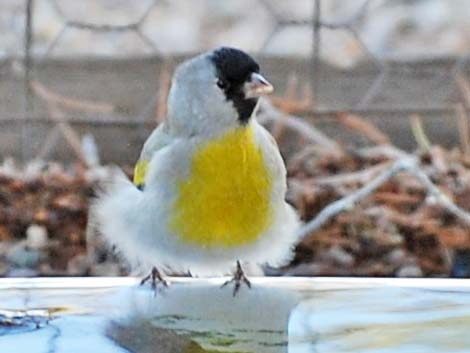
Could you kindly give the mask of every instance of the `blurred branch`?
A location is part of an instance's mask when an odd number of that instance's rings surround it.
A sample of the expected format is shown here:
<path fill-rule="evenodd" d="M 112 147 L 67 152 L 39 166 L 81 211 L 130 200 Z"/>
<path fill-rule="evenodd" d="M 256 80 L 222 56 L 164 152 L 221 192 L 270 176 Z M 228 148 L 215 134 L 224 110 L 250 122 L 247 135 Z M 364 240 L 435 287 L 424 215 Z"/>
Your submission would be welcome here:
<path fill-rule="evenodd" d="M 455 80 L 459 89 L 465 106 L 470 107 L 470 84 L 463 74 L 459 73 L 458 72 L 455 76 Z"/>
<path fill-rule="evenodd" d="M 279 109 L 283 112 L 289 114 L 304 114 L 304 113 L 312 110 L 313 104 L 313 97 L 312 90 L 308 82 L 302 88 L 302 95 L 299 95 L 299 83 L 298 79 L 296 75 L 291 73 L 288 77 L 287 82 L 285 93 L 282 97 L 276 96 L 270 96 L 269 100 L 275 107 Z"/>
<path fill-rule="evenodd" d="M 89 165 L 89 160 L 83 151 L 80 137 L 67 121 L 65 114 L 59 109 L 59 106 L 63 106 L 71 109 L 75 109 L 98 112 L 110 112 L 109 108 L 114 109 L 112 105 L 105 103 L 104 104 L 85 101 L 80 101 L 72 99 L 56 94 L 37 81 L 31 81 L 31 86 L 35 94 L 46 102 L 49 114 L 52 120 L 56 121 L 56 127 L 50 132 L 45 141 L 44 146 L 46 146 L 40 152 L 39 157 L 44 158 L 44 153 L 47 153 L 57 138 L 57 129 L 61 132 L 68 144 L 75 153 L 80 161 L 85 165 Z"/>
<path fill-rule="evenodd" d="M 463 104 L 456 104 L 455 111 L 457 118 L 458 129 L 461 148 L 463 153 L 470 154 L 470 143 L 469 132 L 470 134 L 468 123 L 468 116 L 465 111 Z"/>
<path fill-rule="evenodd" d="M 88 166 L 88 160 L 84 154 L 82 149 L 81 140 L 79 136 L 70 125 L 66 121 L 65 114 L 55 106 L 50 104 L 49 109 L 49 113 L 52 119 L 56 121 L 58 129 L 61 131 L 65 139 L 77 156 L 81 163 Z"/>
<path fill-rule="evenodd" d="M 390 163 L 382 163 L 359 171 L 348 173 L 339 174 L 326 177 L 319 177 L 314 179 L 313 182 L 316 185 L 327 185 L 332 186 L 344 184 L 360 183 L 364 183 L 377 175 L 381 171 L 385 169 Z"/>
<path fill-rule="evenodd" d="M 57 143 L 61 133 L 60 129 L 56 126 L 54 126 L 48 133 L 47 137 L 45 138 L 44 142 L 41 147 L 35 158 L 35 159 L 44 160 L 49 154 L 53 148 Z"/>
<path fill-rule="evenodd" d="M 30 83 L 31 88 L 35 94 L 47 102 L 51 104 L 55 104 L 71 110 L 76 110 L 94 113 L 109 114 L 114 112 L 115 108 L 112 104 L 104 102 L 96 102 L 85 100 L 80 100 L 67 97 L 54 92 L 46 87 L 46 86 L 35 80 L 32 80 Z"/>
<path fill-rule="evenodd" d="M 361 188 L 349 195 L 328 205 L 313 219 L 305 224 L 299 231 L 299 237 L 302 238 L 314 232 L 320 228 L 332 218 L 340 213 L 353 207 L 357 203 L 367 197 L 376 190 L 398 173 L 405 170 L 410 169 L 416 165 L 416 160 L 413 158 L 403 158 L 395 162 L 392 166 L 381 173 L 375 178 L 370 181 Z"/>
<path fill-rule="evenodd" d="M 386 81 L 389 77 L 389 73 L 390 69 L 387 65 L 381 65 L 377 58 L 375 61 L 379 65 L 380 71 L 369 88 L 368 89 L 357 104 L 355 108 L 360 110 L 365 108 L 372 102 L 373 98 L 377 96 L 378 93 L 383 86 Z"/>
<path fill-rule="evenodd" d="M 260 113 L 258 116 L 258 120 L 262 123 L 273 122 L 275 123 L 279 121 L 298 133 L 309 143 L 317 144 L 334 151 L 341 151 L 342 149 L 338 143 L 328 137 L 309 123 L 305 122 L 303 119 L 296 116 L 285 114 L 278 110 L 267 100 L 260 100 Z"/>
<path fill-rule="evenodd" d="M 431 144 L 424 130 L 422 119 L 420 115 L 416 114 L 413 114 L 410 116 L 411 130 L 416 141 L 420 149 L 424 150 L 425 151 L 429 151 L 431 147 Z"/>
<path fill-rule="evenodd" d="M 305 90 L 303 98 L 298 98 L 299 84 L 296 73 L 291 73 L 288 77 L 286 90 L 283 97 L 270 96 L 270 101 L 274 106 L 283 112 L 289 114 L 294 114 L 299 111 L 302 112 L 311 108 L 312 104 L 311 96 Z M 280 118 L 274 125 L 271 131 L 271 133 L 277 142 L 281 141 L 285 131 L 286 126 Z"/>
<path fill-rule="evenodd" d="M 349 113 L 343 112 L 339 112 L 337 116 L 338 121 L 345 126 L 360 133 L 366 137 L 371 141 L 377 144 L 390 144 L 391 142 L 389 137 L 372 124 L 367 121 L 360 116 Z"/>
<path fill-rule="evenodd" d="M 162 69 L 159 80 L 159 85 L 158 100 L 156 108 L 156 117 L 157 123 L 161 123 L 165 118 L 167 114 L 167 101 L 171 84 L 172 74 L 172 70 L 173 64 L 171 60 L 166 60 L 163 64 Z"/>
<path fill-rule="evenodd" d="M 426 188 L 429 195 L 436 198 L 436 202 L 449 212 L 454 215 L 461 220 L 468 226 L 470 225 L 470 214 L 466 211 L 459 207 L 454 203 L 439 189 L 421 169 L 418 165 L 415 165 L 411 172 L 416 177 L 417 177 Z"/>
<path fill-rule="evenodd" d="M 358 149 L 355 153 L 362 158 L 367 159 L 395 159 L 404 158 L 408 155 L 403 151 L 394 146 L 390 145 L 378 145 L 380 146 L 367 147 Z"/>
<path fill-rule="evenodd" d="M 299 231 L 299 237 L 303 238 L 316 231 L 338 214 L 344 211 L 352 209 L 357 203 L 366 198 L 400 172 L 408 172 L 419 180 L 427 190 L 428 196 L 434 197 L 436 203 L 465 223 L 466 225 L 470 225 L 470 213 L 459 207 L 448 198 L 430 179 L 421 169 L 417 158 L 410 155 L 405 154 L 405 156 L 395 161 L 390 167 L 368 182 L 362 187 L 349 195 L 334 202 L 325 207 L 315 218 L 305 224 Z"/>

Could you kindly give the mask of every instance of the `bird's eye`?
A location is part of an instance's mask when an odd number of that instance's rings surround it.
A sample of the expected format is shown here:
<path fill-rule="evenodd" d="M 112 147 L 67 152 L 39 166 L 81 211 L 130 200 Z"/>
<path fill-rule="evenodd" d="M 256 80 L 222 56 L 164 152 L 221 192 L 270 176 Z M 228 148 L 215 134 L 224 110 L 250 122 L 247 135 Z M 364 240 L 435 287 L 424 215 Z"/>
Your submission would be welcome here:
<path fill-rule="evenodd" d="M 217 83 L 217 86 L 221 89 L 225 89 L 227 86 L 227 84 L 224 80 L 218 79 L 216 85 Z"/>

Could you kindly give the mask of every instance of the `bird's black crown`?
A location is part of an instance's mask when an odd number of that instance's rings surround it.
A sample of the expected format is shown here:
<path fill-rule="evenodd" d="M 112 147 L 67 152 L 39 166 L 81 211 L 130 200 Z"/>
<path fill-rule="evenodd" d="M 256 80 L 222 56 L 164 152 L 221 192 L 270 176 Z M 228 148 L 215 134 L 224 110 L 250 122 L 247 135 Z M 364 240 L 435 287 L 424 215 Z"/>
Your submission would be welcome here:
<path fill-rule="evenodd" d="M 221 47 L 212 53 L 211 58 L 217 70 L 218 85 L 225 93 L 227 100 L 232 101 L 242 123 L 246 123 L 250 118 L 257 103 L 257 98 L 246 98 L 243 89 L 244 83 L 248 81 L 252 73 L 258 73 L 260 69 L 258 63 L 250 56 L 244 52 L 235 48 Z"/>

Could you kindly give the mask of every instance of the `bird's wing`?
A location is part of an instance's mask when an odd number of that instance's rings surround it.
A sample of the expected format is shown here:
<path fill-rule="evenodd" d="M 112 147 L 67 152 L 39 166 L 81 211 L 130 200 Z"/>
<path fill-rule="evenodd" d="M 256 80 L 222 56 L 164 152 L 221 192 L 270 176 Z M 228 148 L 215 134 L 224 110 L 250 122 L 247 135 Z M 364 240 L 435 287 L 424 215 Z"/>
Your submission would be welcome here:
<path fill-rule="evenodd" d="M 255 121 L 254 123 L 257 139 L 263 152 L 267 165 L 270 170 L 271 174 L 274 176 L 274 180 L 280 184 L 282 190 L 285 190 L 286 178 L 286 170 L 284 162 L 282 158 L 277 144 L 275 140 L 271 134 L 261 125 Z"/>
<path fill-rule="evenodd" d="M 161 149 L 169 144 L 172 140 L 171 136 L 165 123 L 161 123 L 150 135 L 145 142 L 138 161 L 137 162 L 134 169 L 134 176 L 133 181 L 136 186 L 140 188 L 144 186 L 147 173 L 150 162 L 155 153 Z"/>

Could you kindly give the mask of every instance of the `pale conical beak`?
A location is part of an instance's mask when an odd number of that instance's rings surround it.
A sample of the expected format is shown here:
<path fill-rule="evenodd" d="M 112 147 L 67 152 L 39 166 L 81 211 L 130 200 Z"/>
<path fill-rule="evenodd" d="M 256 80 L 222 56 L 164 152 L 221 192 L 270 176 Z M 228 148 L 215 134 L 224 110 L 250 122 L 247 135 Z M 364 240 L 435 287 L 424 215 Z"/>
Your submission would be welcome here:
<path fill-rule="evenodd" d="M 245 97 L 248 98 L 253 98 L 258 97 L 269 94 L 273 92 L 273 87 L 261 74 L 257 73 L 252 73 L 249 81 L 245 83 L 244 87 Z"/>

